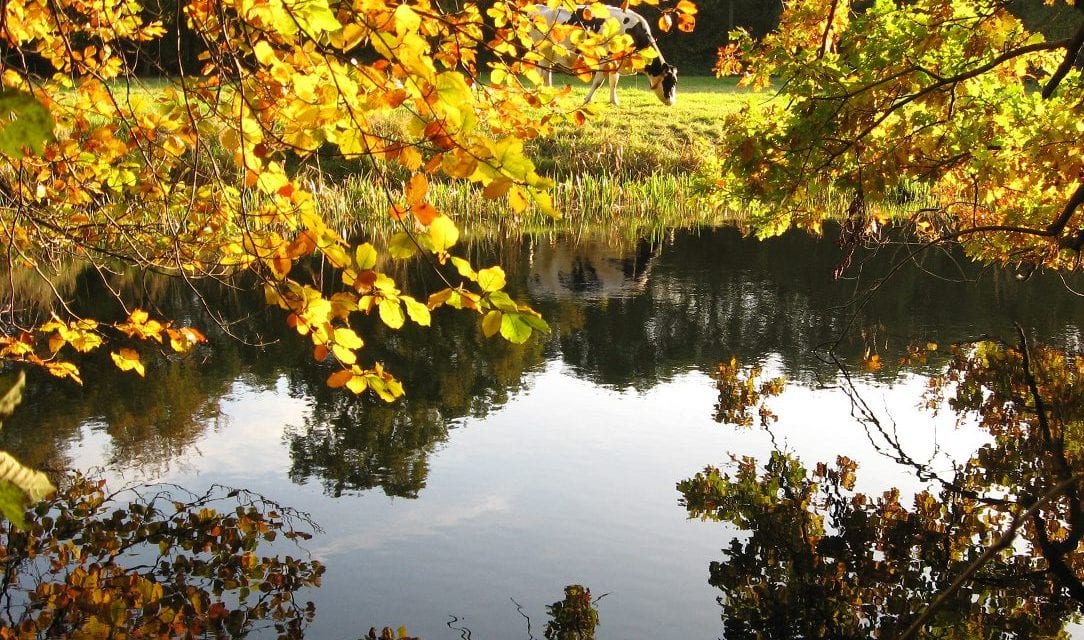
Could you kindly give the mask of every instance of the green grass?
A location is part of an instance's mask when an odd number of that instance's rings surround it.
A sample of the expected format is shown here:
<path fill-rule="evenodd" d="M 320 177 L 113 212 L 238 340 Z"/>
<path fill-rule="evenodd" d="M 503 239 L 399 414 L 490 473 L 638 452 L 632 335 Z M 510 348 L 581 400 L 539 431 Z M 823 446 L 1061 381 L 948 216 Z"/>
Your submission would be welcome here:
<path fill-rule="evenodd" d="M 650 90 L 645 75 L 622 76 L 617 90 L 621 105 L 610 105 L 608 83 L 599 89 L 590 108 L 591 115 L 583 126 L 561 121 L 553 132 L 527 143 L 527 151 L 539 173 L 554 179 L 553 200 L 562 217 L 558 221 L 532 209 L 514 216 L 504 200 L 485 200 L 476 185 L 432 179 L 430 196 L 436 206 L 456 218 L 465 230 L 484 229 L 501 231 L 563 228 L 582 232 L 586 227 L 623 228 L 631 235 L 644 226 L 659 228 L 717 223 L 728 214 L 692 197 L 701 185 L 710 183 L 718 173 L 716 165 L 724 134 L 722 125 L 724 118 L 752 101 L 768 98 L 737 87 L 735 81 L 705 77 L 679 77 L 677 104 L 665 107 Z M 406 174 L 401 168 L 367 160 L 346 162 L 323 153 L 305 170 L 315 185 L 318 199 L 327 217 L 345 231 L 384 233 L 393 229 L 382 179 L 393 193 L 399 191 Z M 112 85 L 118 100 L 147 99 L 175 83 L 167 79 L 118 81 Z M 571 94 L 562 99 L 562 107 L 570 112 L 581 106 L 588 85 L 571 76 L 555 75 L 553 84 L 572 86 Z M 402 124 L 393 118 L 380 123 L 393 138 Z M 217 140 L 209 139 L 210 149 L 217 151 Z M 222 153 L 223 166 L 230 165 Z"/>
<path fill-rule="evenodd" d="M 597 114 L 581 127 L 568 123 L 560 125 L 555 133 L 535 142 L 529 147 L 541 174 L 557 178 L 586 174 L 621 176 L 633 179 L 655 174 L 687 175 L 711 168 L 723 137 L 722 119 L 762 96 L 737 87 L 734 81 L 705 77 L 679 78 L 677 102 L 674 106 L 662 105 L 648 87 L 646 76 L 621 77 L 618 89 L 619 106 L 610 105 L 608 86 L 597 91 L 591 106 Z M 574 93 L 567 100 L 570 107 L 578 106 L 586 94 L 586 85 L 568 76 L 556 76 L 553 83 L 559 86 L 564 82 L 571 84 Z"/>
<path fill-rule="evenodd" d="M 716 224 L 736 216 L 694 196 L 718 176 L 716 165 L 724 134 L 723 119 L 752 101 L 766 99 L 765 94 L 755 94 L 735 86 L 735 82 L 706 77 L 679 78 L 677 105 L 665 107 L 649 89 L 645 76 L 623 77 L 618 88 L 619 106 L 610 105 L 607 85 L 596 93 L 591 109 L 593 114 L 582 127 L 568 122 L 558 124 L 553 132 L 530 142 L 526 147 L 540 174 L 554 178 L 553 201 L 562 218 L 553 219 L 533 209 L 514 216 L 504 200 L 483 200 L 479 188 L 465 183 L 431 182 L 430 197 L 435 206 L 452 215 L 466 230 L 502 233 L 561 229 L 578 232 L 591 228 L 630 236 L 666 228 Z M 394 229 L 388 219 L 386 195 L 370 172 L 333 177 L 328 171 L 319 195 L 326 215 L 348 231 L 386 232 Z M 563 102 L 570 112 L 581 105 L 588 85 L 568 76 L 555 76 L 554 85 L 570 84 L 574 90 Z M 393 191 L 398 191 L 405 175 L 386 174 Z"/>

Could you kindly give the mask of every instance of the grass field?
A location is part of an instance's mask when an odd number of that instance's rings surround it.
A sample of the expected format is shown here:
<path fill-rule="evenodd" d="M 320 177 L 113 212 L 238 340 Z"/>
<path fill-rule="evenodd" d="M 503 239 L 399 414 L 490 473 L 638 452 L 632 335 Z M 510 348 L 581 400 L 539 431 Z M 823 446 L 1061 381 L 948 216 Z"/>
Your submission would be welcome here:
<path fill-rule="evenodd" d="M 527 150 L 539 173 L 554 178 L 553 200 L 562 217 L 556 221 L 532 209 L 513 216 L 504 200 L 484 200 L 477 189 L 468 184 L 432 182 L 430 195 L 436 206 L 453 215 L 468 230 L 497 231 L 567 230 L 579 232 L 594 228 L 630 236 L 672 227 L 716 224 L 734 218 L 734 212 L 726 211 L 695 195 L 717 178 L 716 162 L 723 137 L 722 120 L 753 100 L 766 100 L 769 96 L 738 88 L 735 81 L 704 77 L 680 78 L 676 105 L 663 106 L 649 89 L 645 76 L 622 77 L 618 89 L 619 105 L 610 105 L 608 85 L 597 92 L 591 107 L 593 114 L 583 126 L 562 122 L 553 132 L 528 143 Z M 386 199 L 369 175 L 355 174 L 327 182 L 321 196 L 332 219 L 353 222 L 347 225 L 371 231 L 386 225 Z M 588 85 L 568 76 L 555 76 L 554 85 L 570 84 L 574 92 L 564 100 L 569 111 L 580 107 Z"/>
<path fill-rule="evenodd" d="M 597 115 L 580 128 L 566 123 L 553 135 L 538 140 L 531 147 L 541 173 L 559 178 L 575 175 L 592 174 L 636 179 L 651 175 L 665 174 L 678 176 L 689 175 L 708 168 L 713 162 L 723 135 L 721 126 L 722 118 L 754 100 L 767 98 L 737 87 L 735 81 L 704 77 L 679 78 L 677 102 L 674 106 L 662 105 L 650 90 L 645 75 L 622 77 L 618 87 L 619 106 L 610 105 L 608 86 L 596 92 L 592 105 Z M 566 80 L 573 88 L 573 96 L 568 99 L 570 106 L 576 106 L 586 94 L 586 85 L 573 78 L 558 76 L 553 81 L 557 85 Z"/>
<path fill-rule="evenodd" d="M 506 229 L 566 228 L 579 231 L 587 225 L 628 226 L 630 235 L 645 224 L 654 228 L 716 223 L 727 214 L 692 196 L 700 185 L 710 184 L 717 176 L 716 163 L 723 137 L 722 120 L 754 100 L 767 100 L 771 94 L 756 94 L 736 86 L 736 81 L 704 76 L 679 78 L 676 105 L 662 105 L 648 86 L 646 75 L 622 76 L 618 89 L 619 105 L 610 105 L 608 83 L 596 92 L 588 121 L 580 127 L 568 122 L 559 123 L 553 132 L 528 143 L 527 150 L 539 173 L 554 178 L 553 201 L 563 216 L 558 222 L 532 210 L 513 217 L 505 201 L 486 201 L 470 184 L 433 181 L 430 194 L 437 207 L 455 216 L 466 227 Z M 317 195 L 329 217 L 345 229 L 376 230 L 389 227 L 386 195 L 370 161 L 343 161 L 332 154 L 320 159 Z M 168 80 L 141 79 L 128 83 L 118 82 L 113 89 L 121 100 L 150 97 L 170 84 Z M 581 106 L 588 85 L 571 76 L 554 75 L 555 86 L 570 85 L 573 91 L 561 104 L 570 112 Z M 391 186 L 405 180 L 401 167 L 385 168 Z M 398 126 L 393 118 L 385 124 L 393 130 Z M 209 140 L 214 151 L 217 141 Z"/>

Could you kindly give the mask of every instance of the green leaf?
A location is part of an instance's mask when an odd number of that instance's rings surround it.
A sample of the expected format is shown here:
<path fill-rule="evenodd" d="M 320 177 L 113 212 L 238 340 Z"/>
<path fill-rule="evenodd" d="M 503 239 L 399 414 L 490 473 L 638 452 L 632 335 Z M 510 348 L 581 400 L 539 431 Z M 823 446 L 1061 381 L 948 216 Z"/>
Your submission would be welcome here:
<path fill-rule="evenodd" d="M 524 315 L 517 313 L 505 313 L 501 319 L 500 332 L 502 336 L 510 342 L 517 344 L 522 344 L 529 338 L 532 332 L 531 326 L 524 321 Z"/>
<path fill-rule="evenodd" d="M 0 150 L 9 156 L 16 157 L 22 156 L 25 149 L 30 149 L 36 156 L 43 153 L 45 144 L 53 139 L 53 120 L 48 110 L 31 94 L 15 90 L 6 90 L 0 93 Z"/>
<path fill-rule="evenodd" d="M 430 326 L 431 322 L 431 314 L 429 308 L 424 304 L 409 296 L 402 296 L 401 299 L 405 304 L 408 316 L 413 321 L 419 325 L 424 326 Z"/>
<path fill-rule="evenodd" d="M 502 268 L 498 266 L 482 269 L 478 273 L 478 282 L 483 291 L 488 292 L 494 292 L 503 288 L 506 283 L 505 273 Z"/>
<path fill-rule="evenodd" d="M 417 247 L 412 238 L 406 232 L 400 232 L 393 235 L 388 242 L 388 253 L 395 259 L 404 259 L 412 257 L 417 252 Z"/>

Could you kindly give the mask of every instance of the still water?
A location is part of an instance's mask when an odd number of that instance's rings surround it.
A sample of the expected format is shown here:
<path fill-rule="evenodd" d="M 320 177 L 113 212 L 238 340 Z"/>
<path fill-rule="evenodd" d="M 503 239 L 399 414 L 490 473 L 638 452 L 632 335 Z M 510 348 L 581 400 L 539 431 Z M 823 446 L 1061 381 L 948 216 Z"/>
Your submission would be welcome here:
<path fill-rule="evenodd" d="M 997 440 L 976 416 L 952 411 L 944 399 L 926 400 L 930 377 L 949 366 L 949 344 L 994 335 L 1014 344 L 1018 322 L 1031 340 L 1074 352 L 1080 345 L 1084 303 L 1067 282 L 1041 273 L 1021 282 L 1011 272 L 980 269 L 948 254 L 925 253 L 880 286 L 873 298 L 862 297 L 906 252 L 887 248 L 871 259 L 859 256 L 843 278 L 832 277 L 844 254 L 832 241 L 795 234 L 760 243 L 728 230 L 699 230 L 632 242 L 539 237 L 476 246 L 475 264 L 501 263 L 509 273 L 509 292 L 543 312 L 554 332 L 519 346 L 484 339 L 475 318 L 437 313 L 432 330 L 361 328 L 377 356 L 405 381 L 408 396 L 393 406 L 325 388 L 325 369 L 273 317 L 247 337 L 271 344 L 253 350 L 216 335 L 213 350 L 150 367 L 145 381 L 90 362 L 85 390 L 37 377 L 31 380 L 24 405 L 5 426 L 2 445 L 25 461 L 50 470 L 97 469 L 114 484 L 165 481 L 197 489 L 215 482 L 248 488 L 309 513 L 324 530 L 304 546 L 328 567 L 322 588 L 305 595 L 318 609 L 307 638 L 358 638 L 372 626 L 404 626 L 419 638 L 542 638 L 547 606 L 562 598 L 565 585 L 584 584 L 598 600 L 598 639 L 749 637 L 746 618 L 771 627 L 774 613 L 738 607 L 744 593 L 723 574 L 751 553 L 753 521 L 712 518 L 686 505 L 676 485 L 707 467 L 749 456 L 762 465 L 777 451 L 801 461 L 808 470 L 843 456 L 857 463 L 855 490 L 874 497 L 896 487 L 904 507 L 929 483 L 915 469 L 948 477 Z M 744 426 L 723 421 L 717 365 L 731 360 L 788 381 L 781 394 L 763 400 L 776 419 Z M 148 306 L 196 309 L 184 291 L 143 290 Z M 1074 621 L 1073 608 L 1046 599 L 1053 628 Z M 398 278 L 426 287 L 424 267 L 404 267 Z M 830 344 L 848 371 L 825 357 Z M 223 305 L 259 306 L 242 296 Z M 865 406 L 880 422 L 855 417 Z M 757 575 L 772 576 L 772 561 Z M 92 284 L 81 289 L 93 301 Z"/>

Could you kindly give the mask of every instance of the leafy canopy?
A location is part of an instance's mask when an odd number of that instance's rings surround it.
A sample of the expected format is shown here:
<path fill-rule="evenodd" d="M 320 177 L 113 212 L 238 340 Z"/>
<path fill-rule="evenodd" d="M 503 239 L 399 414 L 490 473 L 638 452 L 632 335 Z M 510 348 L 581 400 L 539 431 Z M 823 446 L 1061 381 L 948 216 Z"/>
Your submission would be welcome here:
<path fill-rule="evenodd" d="M 524 154 L 524 142 L 563 118 L 582 123 L 585 113 L 559 104 L 561 92 L 540 86 L 539 16 L 527 0 L 500 3 L 485 9 L 471 1 L 451 9 L 426 0 L 249 0 L 180 2 L 175 15 L 184 22 L 185 46 L 198 49 L 198 64 L 159 90 L 139 90 L 132 81 L 141 54 L 174 45 L 152 8 L 134 0 L 98 2 L 18 0 L 4 3 L 0 110 L 14 122 L 0 128 L 0 243 L 6 250 L 6 270 L 55 284 L 58 272 L 75 262 L 104 273 L 125 264 L 189 280 L 232 277 L 243 270 L 260 278 L 268 305 L 280 309 L 290 327 L 312 343 L 314 359 L 334 365 L 327 383 L 359 393 L 369 390 L 389 402 L 403 393 L 402 385 L 379 363 L 364 364 L 358 356 L 366 341 L 355 327 L 358 315 L 373 315 L 395 330 L 410 322 L 428 327 L 433 309 L 445 306 L 477 312 L 484 332 L 520 343 L 548 327 L 538 314 L 506 293 L 500 267 L 477 268 L 457 255 L 461 233 L 449 212 L 439 210 L 427 197 L 433 180 L 457 180 L 481 185 L 486 198 L 503 199 L 513 212 L 533 204 L 554 214 L 546 180 Z M 204 332 L 141 308 L 118 294 L 113 317 L 85 317 L 58 299 L 52 317 L 41 319 L 21 300 L 0 325 L 0 359 L 42 366 L 52 374 L 83 382 L 71 355 L 107 348 L 117 367 L 144 376 L 148 350 L 183 354 L 205 341 Z M 372 174 L 387 197 L 387 212 L 355 212 L 359 217 L 391 215 L 400 228 L 384 250 L 345 238 L 319 199 L 320 161 L 380 169 Z M 578 51 L 585 71 L 608 63 L 642 68 L 646 57 L 630 50 L 628 38 L 575 31 L 565 45 Z M 421 256 L 437 269 L 445 286 L 427 295 L 406 292 L 385 272 L 387 261 Z M 694 5 L 686 1 L 667 11 L 682 28 L 691 28 Z M 490 84 L 479 81 L 479 56 L 484 51 L 494 58 Z M 318 262 L 335 274 L 329 282 L 308 267 Z M 406 120 L 400 133 L 386 125 L 391 118 Z M 214 316 L 215 301 L 204 301 Z"/>
<path fill-rule="evenodd" d="M 750 222 L 760 235 L 773 235 L 793 225 L 818 231 L 825 217 L 824 202 L 843 193 L 852 202 L 848 213 L 868 228 L 881 222 L 866 205 L 880 201 L 921 198 L 922 207 L 908 219 L 929 238 L 961 239 L 973 256 L 989 261 L 1020 261 L 1060 268 L 1076 266 L 1084 240 L 1084 221 L 1079 220 L 1084 197 L 1084 107 L 1080 67 L 1074 65 L 1084 44 L 1084 15 L 1071 38 L 1051 42 L 1025 28 L 999 0 L 880 0 L 861 4 L 847 0 L 817 0 L 787 3 L 778 31 L 757 42 L 744 32 L 722 50 L 715 70 L 720 74 L 742 73 L 744 82 L 760 88 L 774 87 L 774 98 L 730 118 L 732 149 L 725 155 L 721 189 L 723 197 L 760 202 Z"/>

